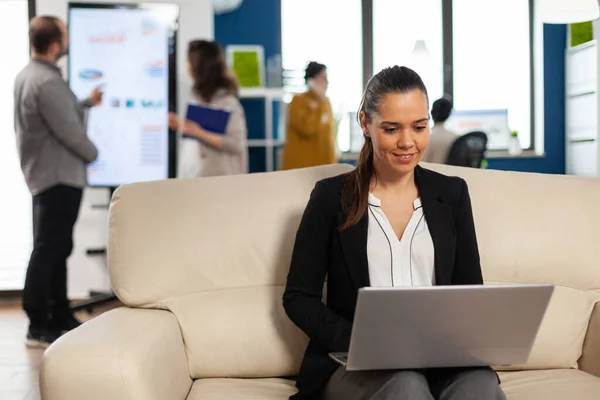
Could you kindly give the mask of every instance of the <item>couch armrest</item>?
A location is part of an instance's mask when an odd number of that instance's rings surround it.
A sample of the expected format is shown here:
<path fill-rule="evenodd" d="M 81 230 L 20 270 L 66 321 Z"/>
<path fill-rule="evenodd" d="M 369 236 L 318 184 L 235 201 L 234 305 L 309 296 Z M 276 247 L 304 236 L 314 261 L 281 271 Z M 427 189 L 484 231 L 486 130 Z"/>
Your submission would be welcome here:
<path fill-rule="evenodd" d="M 176 317 L 168 311 L 119 308 L 101 315 L 62 337 L 45 352 L 40 371 L 40 387 L 43 400 L 166 400 L 185 400 L 192 384 L 180 328 Z"/>
<path fill-rule="evenodd" d="M 584 371 L 596 376 L 600 378 L 600 303 L 597 303 L 592 313 L 588 327 L 588 329 L 584 343 L 582 356 L 579 361 L 579 368 Z"/>

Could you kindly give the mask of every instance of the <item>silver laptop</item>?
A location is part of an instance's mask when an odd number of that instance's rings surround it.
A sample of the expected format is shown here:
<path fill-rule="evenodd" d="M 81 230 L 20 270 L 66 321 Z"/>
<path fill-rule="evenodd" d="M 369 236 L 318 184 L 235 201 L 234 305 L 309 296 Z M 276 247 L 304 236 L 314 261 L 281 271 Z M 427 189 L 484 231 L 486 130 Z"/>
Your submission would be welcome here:
<path fill-rule="evenodd" d="M 433 368 L 438 367 L 480 366 L 489 365 L 498 366 L 521 364 L 527 361 L 554 289 L 554 285 L 540 284 L 486 285 L 385 288 L 366 287 L 359 290 L 354 321 L 348 353 L 331 353 L 330 357 L 346 367 L 348 371 L 369 370 Z"/>

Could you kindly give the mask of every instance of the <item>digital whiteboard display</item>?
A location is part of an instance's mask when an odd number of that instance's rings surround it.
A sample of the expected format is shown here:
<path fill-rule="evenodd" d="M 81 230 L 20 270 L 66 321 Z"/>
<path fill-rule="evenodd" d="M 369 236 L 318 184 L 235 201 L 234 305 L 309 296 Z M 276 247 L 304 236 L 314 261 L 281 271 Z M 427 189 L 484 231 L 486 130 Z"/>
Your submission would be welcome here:
<path fill-rule="evenodd" d="M 176 5 L 162 4 L 114 5 L 70 3 L 69 10 L 69 83 L 77 98 L 84 99 L 99 85 L 104 93 L 102 105 L 91 108 L 87 115 L 88 135 L 99 151 L 99 158 L 87 167 L 88 184 L 92 186 L 115 187 L 123 184 L 165 179 L 174 175 L 173 147 L 175 142 L 168 127 L 168 111 L 173 111 L 175 101 L 174 72 L 175 36 L 178 9 Z"/>

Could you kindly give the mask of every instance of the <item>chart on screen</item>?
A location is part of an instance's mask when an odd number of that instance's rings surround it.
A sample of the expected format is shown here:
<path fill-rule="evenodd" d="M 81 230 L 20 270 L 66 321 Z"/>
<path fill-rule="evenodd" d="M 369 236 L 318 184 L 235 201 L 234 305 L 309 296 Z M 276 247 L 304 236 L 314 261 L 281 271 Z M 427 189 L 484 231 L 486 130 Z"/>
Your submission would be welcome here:
<path fill-rule="evenodd" d="M 113 187 L 128 183 L 165 179 L 169 174 L 169 131 L 167 121 L 170 99 L 169 81 L 172 55 L 175 47 L 175 32 L 178 9 L 172 5 L 136 6 L 120 6 L 96 4 L 72 4 L 69 10 L 70 51 L 69 56 L 69 84 L 78 98 L 86 98 L 94 88 L 100 87 L 104 94 L 102 104 L 91 109 L 87 114 L 88 135 L 99 149 L 99 158 L 88 166 L 88 183 L 92 186 Z"/>

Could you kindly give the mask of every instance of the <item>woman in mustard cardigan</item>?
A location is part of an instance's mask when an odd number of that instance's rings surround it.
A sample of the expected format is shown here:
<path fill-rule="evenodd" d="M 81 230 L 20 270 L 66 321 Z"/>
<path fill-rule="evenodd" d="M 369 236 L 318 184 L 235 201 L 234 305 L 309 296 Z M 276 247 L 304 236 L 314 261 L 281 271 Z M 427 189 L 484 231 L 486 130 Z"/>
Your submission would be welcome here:
<path fill-rule="evenodd" d="M 309 90 L 304 93 L 295 95 L 288 108 L 288 120 L 285 146 L 284 151 L 283 170 L 336 163 L 335 137 L 334 133 L 335 123 L 330 103 L 325 94 L 328 84 L 326 66 L 315 62 L 309 62 L 305 72 L 305 77 Z"/>

